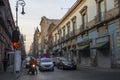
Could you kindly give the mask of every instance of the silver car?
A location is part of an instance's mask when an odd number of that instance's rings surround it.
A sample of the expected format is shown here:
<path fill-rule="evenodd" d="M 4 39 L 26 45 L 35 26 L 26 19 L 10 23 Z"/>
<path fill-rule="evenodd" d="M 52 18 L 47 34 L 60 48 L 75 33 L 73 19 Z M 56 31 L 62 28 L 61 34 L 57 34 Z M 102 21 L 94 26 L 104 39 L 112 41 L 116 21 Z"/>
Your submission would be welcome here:
<path fill-rule="evenodd" d="M 54 64 L 52 59 L 50 58 L 40 58 L 39 70 L 42 71 L 43 71 L 47 70 L 54 71 Z"/>

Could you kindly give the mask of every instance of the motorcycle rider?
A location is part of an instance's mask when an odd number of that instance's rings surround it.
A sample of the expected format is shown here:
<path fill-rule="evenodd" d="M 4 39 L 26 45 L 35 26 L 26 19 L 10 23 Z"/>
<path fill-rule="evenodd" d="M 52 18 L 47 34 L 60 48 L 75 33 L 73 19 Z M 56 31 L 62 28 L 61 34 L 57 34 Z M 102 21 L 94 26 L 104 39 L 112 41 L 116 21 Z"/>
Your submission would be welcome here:
<path fill-rule="evenodd" d="M 33 58 L 31 57 L 30 61 L 29 62 L 30 65 L 28 73 L 29 73 L 32 67 L 30 66 L 35 65 L 36 66 L 37 65 L 37 61 Z M 37 68 L 35 66 L 35 70 L 37 74 Z"/>

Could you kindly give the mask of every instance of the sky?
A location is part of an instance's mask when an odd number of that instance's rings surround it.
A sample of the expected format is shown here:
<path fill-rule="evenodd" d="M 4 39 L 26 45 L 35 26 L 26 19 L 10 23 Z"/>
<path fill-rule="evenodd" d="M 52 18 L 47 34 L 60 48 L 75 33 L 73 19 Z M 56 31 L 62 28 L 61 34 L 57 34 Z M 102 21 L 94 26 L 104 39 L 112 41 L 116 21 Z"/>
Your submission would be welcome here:
<path fill-rule="evenodd" d="M 40 17 L 45 16 L 50 19 L 61 19 L 72 5 L 77 1 L 75 0 L 24 0 L 26 4 L 24 9 L 25 11 L 25 15 L 22 15 L 21 13 L 22 9 L 21 5 L 19 5 L 18 10 L 18 25 L 20 29 L 20 32 L 24 35 L 26 36 L 25 47 L 27 52 L 28 52 L 33 41 L 33 35 L 35 31 L 36 28 L 38 27 L 40 31 L 40 24 L 39 26 L 41 19 L 42 18 Z M 16 1 L 19 1 L 17 0 L 9 0 L 13 16 L 15 22 L 16 16 L 16 9 L 15 11 L 16 5 Z"/>

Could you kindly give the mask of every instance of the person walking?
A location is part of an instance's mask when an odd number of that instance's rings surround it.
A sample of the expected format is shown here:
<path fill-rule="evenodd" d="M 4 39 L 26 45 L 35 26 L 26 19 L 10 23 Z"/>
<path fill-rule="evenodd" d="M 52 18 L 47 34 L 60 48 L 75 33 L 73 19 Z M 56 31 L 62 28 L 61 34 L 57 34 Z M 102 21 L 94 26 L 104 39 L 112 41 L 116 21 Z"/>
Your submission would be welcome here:
<path fill-rule="evenodd" d="M 3 69 L 5 73 L 7 69 L 7 67 L 8 61 L 5 57 L 3 60 Z"/>

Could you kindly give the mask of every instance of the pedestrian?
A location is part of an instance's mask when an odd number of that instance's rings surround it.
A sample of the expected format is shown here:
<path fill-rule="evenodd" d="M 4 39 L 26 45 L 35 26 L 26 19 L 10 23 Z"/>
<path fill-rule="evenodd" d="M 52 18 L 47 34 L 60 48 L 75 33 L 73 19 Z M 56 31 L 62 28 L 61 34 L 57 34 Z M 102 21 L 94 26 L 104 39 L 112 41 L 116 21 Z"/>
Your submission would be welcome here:
<path fill-rule="evenodd" d="M 3 68 L 4 72 L 6 72 L 8 61 L 5 57 L 3 60 Z"/>
<path fill-rule="evenodd" d="M 2 61 L 3 63 L 3 69 L 5 73 L 7 68 L 8 63 L 7 54 L 6 50 L 7 52 L 7 49 L 5 49 L 4 57 Z"/>

